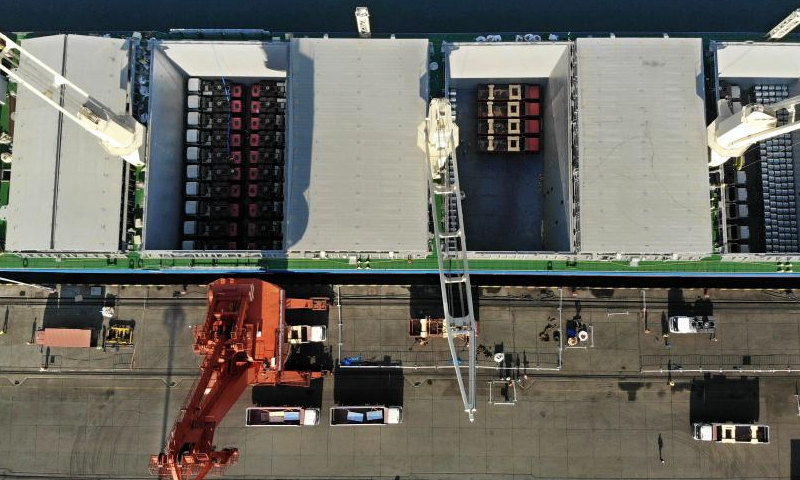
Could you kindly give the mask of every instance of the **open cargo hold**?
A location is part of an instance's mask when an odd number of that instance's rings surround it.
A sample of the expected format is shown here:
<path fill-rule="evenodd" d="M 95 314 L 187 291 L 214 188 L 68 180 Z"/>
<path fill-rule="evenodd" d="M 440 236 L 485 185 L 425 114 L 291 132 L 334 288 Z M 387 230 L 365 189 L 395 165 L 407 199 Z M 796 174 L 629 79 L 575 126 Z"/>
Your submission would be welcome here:
<path fill-rule="evenodd" d="M 742 253 L 795 254 L 800 251 L 800 222 L 798 218 L 798 194 L 800 188 L 800 149 L 796 146 L 800 139 L 800 132 L 796 131 L 762 141 L 745 153 L 742 170 L 737 172 L 734 160 L 723 165 L 724 175 L 729 178 L 736 177 L 736 187 L 724 192 L 726 198 L 720 204 L 722 221 L 718 226 L 720 235 L 725 241 L 722 245 L 725 252 Z M 729 104 L 735 111 L 750 103 L 771 104 L 800 94 L 800 45 L 788 43 L 724 42 L 712 42 L 710 48 L 714 55 L 716 70 L 717 99 L 729 99 Z M 786 121 L 788 112 L 778 111 L 777 116 L 780 125 Z M 749 235 L 740 235 L 741 231 L 747 231 Z"/>
<path fill-rule="evenodd" d="M 423 153 L 417 144 L 417 128 L 425 117 L 427 101 L 427 40 L 302 39 L 284 42 L 214 41 L 152 41 L 149 147 L 150 155 L 146 182 L 143 241 L 144 252 L 184 250 L 294 252 L 370 252 L 417 257 L 428 254 L 427 201 Z M 400 112 L 390 117 L 383 113 L 387 111 Z"/>
<path fill-rule="evenodd" d="M 143 245 L 145 250 L 282 250 L 282 233 L 285 157 L 284 153 L 286 116 L 286 77 L 288 65 L 288 44 L 247 41 L 153 41 L 151 69 L 151 104 L 149 138 L 149 156 L 144 217 Z"/>
<path fill-rule="evenodd" d="M 461 142 L 457 155 L 460 184 L 466 197 L 462 200 L 467 249 L 481 253 L 510 252 L 567 252 L 573 250 L 571 185 L 572 167 L 570 90 L 572 86 L 570 71 L 570 43 L 531 44 L 527 43 L 447 43 L 444 47 L 447 64 L 447 93 L 454 105 Z"/>

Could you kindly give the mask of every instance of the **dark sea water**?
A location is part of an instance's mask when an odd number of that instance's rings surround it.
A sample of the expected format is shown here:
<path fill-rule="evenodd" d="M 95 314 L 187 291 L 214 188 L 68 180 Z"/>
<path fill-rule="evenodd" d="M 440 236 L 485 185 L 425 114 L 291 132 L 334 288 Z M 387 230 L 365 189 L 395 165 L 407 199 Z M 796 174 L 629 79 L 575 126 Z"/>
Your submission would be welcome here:
<path fill-rule="evenodd" d="M 373 33 L 485 33 L 614 32 L 766 32 L 800 4 L 797 0 L 562 0 L 551 1 L 531 0 L 440 1 L 406 0 L 371 0 L 349 1 L 321 0 L 300 1 L 244 0 L 1 0 L 0 29 L 7 31 L 165 31 L 171 28 L 253 28 L 281 32 L 355 32 L 354 7 L 364 5 L 370 8 Z"/>

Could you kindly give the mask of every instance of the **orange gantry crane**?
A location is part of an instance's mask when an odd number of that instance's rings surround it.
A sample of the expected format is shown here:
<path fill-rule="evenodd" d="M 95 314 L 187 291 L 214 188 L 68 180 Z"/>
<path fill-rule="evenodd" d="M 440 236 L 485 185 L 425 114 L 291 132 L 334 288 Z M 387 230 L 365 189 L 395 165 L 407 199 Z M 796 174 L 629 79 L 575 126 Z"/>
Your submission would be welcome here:
<path fill-rule="evenodd" d="M 270 283 L 255 279 L 219 279 L 208 286 L 208 308 L 204 324 L 194 327 L 194 352 L 205 356 L 201 365 L 201 375 L 180 411 L 163 452 L 150 458 L 150 473 L 163 479 L 182 480 L 200 480 L 210 473 L 221 474 L 227 466 L 235 464 L 239 455 L 235 447 L 217 450 L 213 444 L 214 431 L 225 415 L 249 385 L 270 385 L 309 386 L 312 379 L 321 377 L 322 373 L 284 370 L 284 365 L 290 349 L 286 341 L 284 311 L 292 309 L 328 310 L 328 298 L 296 299 L 286 298 L 284 290 Z"/>

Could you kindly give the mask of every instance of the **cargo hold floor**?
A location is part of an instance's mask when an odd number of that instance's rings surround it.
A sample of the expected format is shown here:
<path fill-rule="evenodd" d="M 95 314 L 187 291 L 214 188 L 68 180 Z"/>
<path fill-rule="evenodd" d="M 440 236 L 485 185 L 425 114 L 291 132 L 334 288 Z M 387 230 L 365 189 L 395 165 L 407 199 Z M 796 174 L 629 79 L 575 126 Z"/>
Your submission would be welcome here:
<path fill-rule="evenodd" d="M 467 248 L 473 251 L 533 251 L 542 250 L 543 245 L 541 232 L 542 228 L 543 201 L 538 180 L 543 173 L 543 154 L 501 153 L 484 153 L 477 150 L 477 87 L 457 88 L 457 123 L 460 129 L 460 145 L 457 152 L 460 184 L 465 196 L 462 204 L 463 208 Z"/>

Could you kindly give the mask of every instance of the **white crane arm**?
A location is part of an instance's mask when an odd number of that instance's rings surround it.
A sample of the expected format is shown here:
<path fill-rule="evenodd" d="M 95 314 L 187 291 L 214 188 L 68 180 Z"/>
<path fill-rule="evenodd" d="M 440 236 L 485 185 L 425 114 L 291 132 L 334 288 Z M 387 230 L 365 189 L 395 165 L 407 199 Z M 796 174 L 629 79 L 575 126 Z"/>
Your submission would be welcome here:
<path fill-rule="evenodd" d="M 732 112 L 724 99 L 720 101 L 719 107 L 720 115 L 708 127 L 708 141 L 710 149 L 710 159 L 709 166 L 713 168 L 723 164 L 730 158 L 740 156 L 755 143 L 798 130 L 800 130 L 800 122 L 796 115 L 796 106 L 800 104 L 800 95 L 770 105 L 758 104 L 751 104 L 746 106 L 739 112 Z M 777 112 L 785 108 L 789 114 L 787 124 L 777 126 Z"/>
<path fill-rule="evenodd" d="M 10 68 L 0 63 L 0 71 L 4 72 L 13 81 L 29 90 L 42 100 L 82 127 L 88 132 L 97 137 L 108 152 L 122 158 L 135 166 L 143 166 L 144 162 L 140 159 L 139 150 L 144 140 L 145 127 L 130 115 L 119 116 L 79 87 L 57 72 L 5 35 L 0 32 L 1 47 L 0 52 L 17 65 Z M 24 53 L 25 57 L 24 69 L 20 61 Z"/>

